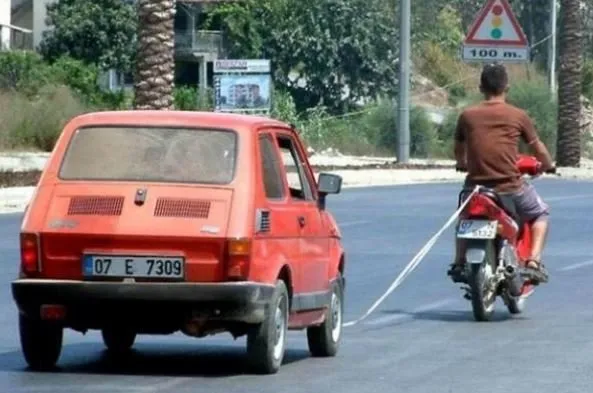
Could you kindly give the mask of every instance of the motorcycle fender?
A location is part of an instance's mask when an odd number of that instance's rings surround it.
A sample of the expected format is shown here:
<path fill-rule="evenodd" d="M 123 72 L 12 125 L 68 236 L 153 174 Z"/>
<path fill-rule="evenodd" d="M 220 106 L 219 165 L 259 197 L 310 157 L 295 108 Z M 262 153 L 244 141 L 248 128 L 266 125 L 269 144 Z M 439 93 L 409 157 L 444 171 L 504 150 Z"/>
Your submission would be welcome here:
<path fill-rule="evenodd" d="M 467 246 L 465 256 L 468 264 L 481 264 L 486 261 L 487 253 L 487 242 L 490 240 L 483 240 L 477 241 L 475 240 L 470 242 Z"/>

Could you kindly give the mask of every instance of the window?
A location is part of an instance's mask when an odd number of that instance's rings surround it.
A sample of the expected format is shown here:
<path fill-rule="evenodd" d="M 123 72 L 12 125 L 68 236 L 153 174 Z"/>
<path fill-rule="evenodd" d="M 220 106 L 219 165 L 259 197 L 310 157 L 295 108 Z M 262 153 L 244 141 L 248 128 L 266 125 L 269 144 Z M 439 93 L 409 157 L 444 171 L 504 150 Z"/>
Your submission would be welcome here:
<path fill-rule="evenodd" d="M 237 136 L 235 132 L 223 130 L 156 127 L 111 126 L 88 127 L 77 130 L 73 135 L 63 160 L 59 175 L 61 179 L 70 180 L 146 181 L 221 184 L 229 184 L 234 177 L 237 145 Z"/>
<path fill-rule="evenodd" d="M 282 159 L 292 199 L 311 200 L 313 199 L 310 183 L 307 177 L 302 163 L 303 161 L 292 139 L 287 136 L 281 136 L 278 139 Z"/>
<path fill-rule="evenodd" d="M 263 180 L 266 196 L 268 199 L 280 199 L 284 197 L 284 187 L 281 174 L 280 163 L 275 148 L 274 142 L 270 134 L 266 134 L 259 137 L 259 141 L 260 157 L 262 165 L 262 170 Z"/>

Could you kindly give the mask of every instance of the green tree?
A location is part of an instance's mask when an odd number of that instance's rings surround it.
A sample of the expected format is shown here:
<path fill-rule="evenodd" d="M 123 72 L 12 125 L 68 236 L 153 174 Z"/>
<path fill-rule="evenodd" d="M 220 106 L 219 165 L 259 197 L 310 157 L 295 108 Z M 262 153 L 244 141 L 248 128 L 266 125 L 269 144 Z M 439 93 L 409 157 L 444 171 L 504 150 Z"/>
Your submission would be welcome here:
<path fill-rule="evenodd" d="M 47 23 L 50 28 L 45 32 L 39 48 L 45 59 L 52 61 L 65 55 L 82 61 L 87 64 L 93 64 L 102 69 L 115 68 L 122 71 L 131 71 L 134 58 L 136 39 L 136 12 L 133 5 L 121 0 L 60 0 L 47 5 Z"/>
<path fill-rule="evenodd" d="M 332 112 L 342 112 L 361 98 L 393 93 L 396 87 L 397 55 L 397 37 L 393 12 L 386 12 L 385 2 L 378 0 L 303 0 L 297 2 L 284 0 L 247 1 L 219 6 L 211 17 L 222 21 L 222 27 L 231 45 L 231 57 L 271 58 L 275 72 L 275 80 L 280 86 L 290 89 L 299 109 L 310 107 L 320 104 L 327 106 Z"/>

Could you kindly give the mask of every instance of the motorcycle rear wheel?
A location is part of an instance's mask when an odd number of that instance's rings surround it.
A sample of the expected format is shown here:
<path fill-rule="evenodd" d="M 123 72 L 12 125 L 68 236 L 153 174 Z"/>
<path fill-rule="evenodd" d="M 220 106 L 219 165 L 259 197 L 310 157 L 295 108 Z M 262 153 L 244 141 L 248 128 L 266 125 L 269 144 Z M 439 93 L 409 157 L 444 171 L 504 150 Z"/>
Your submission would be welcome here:
<path fill-rule="evenodd" d="M 496 291 L 488 288 L 487 283 L 491 277 L 493 277 L 496 271 L 496 259 L 494 243 L 493 241 L 482 242 L 472 244 L 468 244 L 468 247 L 479 248 L 483 248 L 486 253 L 481 264 L 468 264 L 467 272 L 468 284 L 470 288 L 470 294 L 474 319 L 479 322 L 491 320 L 494 312 L 496 299 Z"/>

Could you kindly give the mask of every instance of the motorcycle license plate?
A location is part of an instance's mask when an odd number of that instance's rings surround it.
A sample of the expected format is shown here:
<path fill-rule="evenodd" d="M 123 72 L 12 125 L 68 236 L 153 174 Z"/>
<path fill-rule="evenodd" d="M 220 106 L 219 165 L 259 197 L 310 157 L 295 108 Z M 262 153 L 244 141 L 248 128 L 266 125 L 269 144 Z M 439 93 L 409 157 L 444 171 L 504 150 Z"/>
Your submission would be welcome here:
<path fill-rule="evenodd" d="M 457 238 L 474 239 L 495 239 L 497 232 L 497 221 L 483 220 L 460 220 L 457 229 Z"/>

